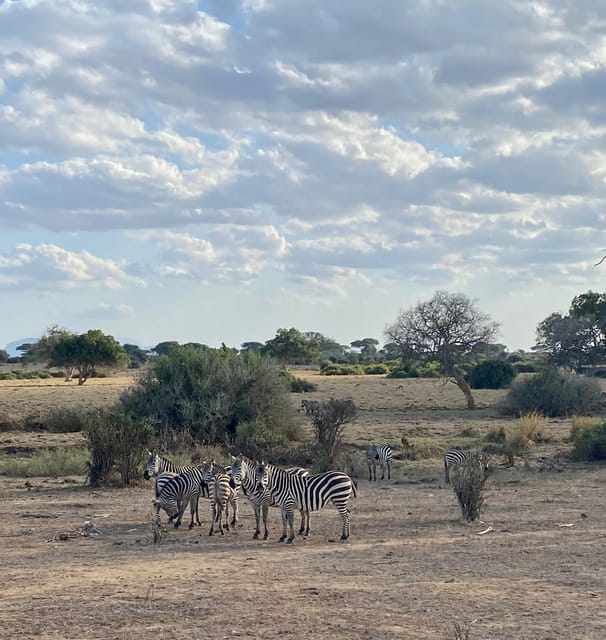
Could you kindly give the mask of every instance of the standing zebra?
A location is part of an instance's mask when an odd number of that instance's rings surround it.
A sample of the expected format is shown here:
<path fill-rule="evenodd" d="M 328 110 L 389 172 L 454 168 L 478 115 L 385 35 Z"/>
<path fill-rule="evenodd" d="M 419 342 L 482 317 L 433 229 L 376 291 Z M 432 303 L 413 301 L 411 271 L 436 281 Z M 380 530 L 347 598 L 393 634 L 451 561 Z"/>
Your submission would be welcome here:
<path fill-rule="evenodd" d="M 488 470 L 489 459 L 488 455 L 471 450 L 465 450 L 453 448 L 446 451 L 444 455 L 445 483 L 450 484 L 450 471 L 457 465 L 463 463 L 467 460 L 475 457 L 483 470 L 486 477 Z"/>
<path fill-rule="evenodd" d="M 260 535 L 260 520 L 262 515 L 264 528 L 264 534 L 263 539 L 265 540 L 269 537 L 269 533 L 267 525 L 268 506 L 277 506 L 268 490 L 258 491 L 255 479 L 256 468 L 258 463 L 242 454 L 237 457 L 232 457 L 231 475 L 233 480 L 242 486 L 246 495 L 250 501 L 253 507 L 255 515 L 256 528 L 252 539 L 258 539 Z M 286 469 L 287 473 L 301 476 L 305 476 L 309 475 L 308 470 L 300 467 L 291 467 Z M 303 511 L 301 509 L 301 523 L 299 533 L 303 534 L 305 524 Z"/>
<path fill-rule="evenodd" d="M 224 529 L 222 519 L 223 512 L 225 515 L 225 529 L 229 531 L 229 516 L 228 509 L 230 504 L 232 505 L 233 515 L 231 524 L 235 527 L 238 517 L 238 485 L 237 483 L 226 468 L 220 468 L 217 472 L 212 475 L 209 481 L 209 491 L 212 510 L 212 518 L 211 527 L 208 535 L 213 536 L 215 522 L 218 522 L 218 527 L 221 535 L 224 535 Z"/>
<path fill-rule="evenodd" d="M 309 476 L 301 476 L 290 474 L 285 469 L 269 464 L 262 463 L 257 465 L 255 476 L 258 491 L 269 490 L 271 496 L 282 511 L 283 530 L 280 541 L 284 541 L 287 536 L 286 526 L 288 522 L 290 533 L 287 543 L 292 543 L 295 537 L 293 525 L 295 507 L 305 511 L 306 521 L 305 535 L 309 535 L 310 531 L 309 522 L 309 512 L 321 509 L 330 500 L 339 512 L 342 522 L 342 531 L 341 540 L 345 540 L 349 537 L 350 531 L 348 501 L 351 494 L 356 498 L 357 493 L 355 484 L 349 476 L 341 472 L 331 471 Z"/>
<path fill-rule="evenodd" d="M 194 516 L 197 526 L 201 525 L 198 512 L 198 503 L 202 484 L 207 481 L 208 476 L 214 468 L 214 462 L 212 461 L 199 467 L 195 467 L 176 476 L 168 481 L 162 489 L 159 495 L 154 501 L 158 512 L 160 507 L 165 510 L 169 516 L 168 522 L 174 522 L 175 529 L 180 526 L 183 514 L 188 503 L 190 507 L 191 521 L 188 528 L 192 529 L 194 525 Z"/>
<path fill-rule="evenodd" d="M 390 479 L 390 466 L 392 455 L 392 450 L 390 446 L 383 444 L 369 444 L 367 451 L 367 461 L 369 473 L 369 481 L 374 480 L 376 481 L 376 466 L 380 464 L 381 472 L 381 480 L 384 480 L 385 470 L 386 466 L 388 474 L 388 479 Z"/>
<path fill-rule="evenodd" d="M 144 479 L 150 479 L 151 477 L 158 476 L 163 473 L 171 473 L 177 475 L 189 471 L 197 467 L 190 465 L 177 465 L 170 460 L 159 455 L 156 450 L 152 451 L 148 451 L 149 455 L 144 474 Z M 202 487 L 202 495 L 206 494 L 208 497 L 208 487 L 206 483 Z M 159 483 L 156 483 L 156 493 L 158 494 L 157 488 Z"/>

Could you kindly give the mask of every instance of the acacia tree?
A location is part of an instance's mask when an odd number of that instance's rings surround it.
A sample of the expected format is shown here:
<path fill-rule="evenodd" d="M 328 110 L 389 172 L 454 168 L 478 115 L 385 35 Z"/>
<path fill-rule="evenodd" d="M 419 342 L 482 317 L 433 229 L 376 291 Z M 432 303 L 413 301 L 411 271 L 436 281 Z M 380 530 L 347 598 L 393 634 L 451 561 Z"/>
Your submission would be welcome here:
<path fill-rule="evenodd" d="M 67 329 L 56 324 L 48 328 L 36 343 L 26 343 L 16 348 L 23 353 L 22 358 L 38 362 L 43 362 L 48 363 L 51 359 L 53 349 L 57 343 L 67 337 L 76 335 Z M 65 365 L 65 382 L 72 380 L 73 370 L 73 366 Z"/>
<path fill-rule="evenodd" d="M 606 295 L 590 291 L 573 298 L 568 314 L 553 313 L 538 324 L 536 332 L 537 342 L 533 349 L 543 354 L 550 364 L 564 367 L 580 372 L 585 366 L 602 363 L 606 358 Z"/>
<path fill-rule="evenodd" d="M 490 317 L 477 309 L 475 302 L 462 294 L 452 294 L 442 291 L 437 291 L 430 301 L 420 303 L 401 313 L 393 324 L 386 327 L 385 333 L 389 340 L 397 345 L 405 358 L 413 358 L 423 361 L 438 361 L 444 374 L 450 377 L 464 395 L 469 409 L 475 409 L 475 402 L 469 385 L 465 379 L 462 366 L 475 358 L 477 353 L 492 341 L 498 330 L 498 323 L 491 321 Z"/>
<path fill-rule="evenodd" d="M 360 349 L 360 354 L 363 358 L 370 359 L 375 359 L 377 355 L 377 346 L 379 343 L 379 341 L 373 338 L 365 338 L 357 340 L 350 343 L 351 347 Z"/>
<path fill-rule="evenodd" d="M 97 367 L 101 366 L 113 368 L 128 362 L 128 356 L 117 341 L 113 337 L 95 329 L 79 335 L 68 335 L 57 341 L 53 347 L 50 356 L 50 366 L 71 367 L 77 370 L 79 375 L 78 384 L 82 386 L 95 372 Z"/>
<path fill-rule="evenodd" d="M 318 356 L 319 350 L 317 341 L 307 339 L 300 331 L 295 328 L 285 329 L 279 329 L 274 338 L 266 342 L 261 352 L 275 358 L 280 364 L 281 369 L 286 370 L 288 364 L 298 360 L 310 360 Z"/>

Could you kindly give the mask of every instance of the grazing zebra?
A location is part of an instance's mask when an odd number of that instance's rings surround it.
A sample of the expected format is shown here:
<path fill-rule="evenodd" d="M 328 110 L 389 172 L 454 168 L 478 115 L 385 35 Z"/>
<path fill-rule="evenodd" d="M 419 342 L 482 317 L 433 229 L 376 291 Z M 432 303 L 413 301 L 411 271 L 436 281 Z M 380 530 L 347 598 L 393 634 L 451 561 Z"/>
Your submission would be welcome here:
<path fill-rule="evenodd" d="M 472 450 L 448 449 L 444 455 L 445 483 L 450 484 L 450 472 L 458 464 L 463 463 L 467 460 L 475 457 L 482 468 L 485 475 L 487 475 L 489 458 L 487 454 L 482 454 Z"/>
<path fill-rule="evenodd" d="M 309 535 L 310 531 L 309 522 L 309 512 L 321 509 L 330 500 L 339 512 L 342 522 L 342 531 L 341 540 L 345 540 L 349 537 L 350 531 L 348 501 L 351 494 L 356 498 L 357 492 L 355 484 L 349 476 L 341 472 L 332 471 L 308 476 L 301 476 L 290 474 L 285 469 L 270 464 L 262 463 L 257 465 L 255 476 L 258 491 L 269 490 L 271 496 L 282 511 L 283 530 L 280 541 L 284 541 L 287 536 L 286 527 L 288 522 L 290 532 L 287 543 L 292 543 L 295 537 L 293 525 L 295 507 L 305 511 L 306 521 L 305 535 Z"/>
<path fill-rule="evenodd" d="M 170 473 L 177 475 L 196 468 L 192 465 L 177 465 L 168 459 L 161 456 L 155 451 L 148 451 L 149 455 L 144 474 L 144 479 L 150 479 L 151 477 L 158 476 L 163 473 Z M 202 495 L 208 496 L 208 486 L 205 482 L 202 487 Z"/>
<path fill-rule="evenodd" d="M 164 487 L 175 477 L 180 474 L 169 472 L 162 472 L 156 476 L 155 485 L 155 498 L 158 499 Z M 160 510 L 160 505 L 155 502 L 155 510 L 158 514 Z M 180 502 L 178 506 L 180 510 Z"/>
<path fill-rule="evenodd" d="M 174 527 L 179 528 L 187 503 L 189 503 L 191 516 L 190 529 L 194 527 L 194 516 L 197 526 L 201 525 L 198 512 L 198 503 L 202 484 L 207 481 L 208 475 L 213 471 L 214 463 L 212 461 L 199 467 L 194 467 L 190 470 L 180 474 L 169 480 L 162 489 L 159 496 L 154 501 L 158 512 L 160 507 L 165 510 L 169 516 L 169 523 L 174 521 Z"/>
<path fill-rule="evenodd" d="M 245 493 L 254 508 L 256 526 L 253 539 L 258 539 L 260 535 L 260 520 L 262 515 L 264 528 L 264 534 L 263 539 L 265 540 L 269 537 L 269 533 L 267 525 L 268 506 L 277 506 L 268 490 L 261 491 L 257 491 L 255 477 L 257 462 L 241 454 L 237 457 L 232 457 L 231 475 L 233 480 L 237 483 L 241 485 Z M 309 475 L 308 470 L 300 467 L 291 467 L 286 469 L 287 473 L 301 476 L 305 476 Z M 299 533 L 303 534 L 305 523 L 303 510 L 301 510 L 301 523 Z"/>
<path fill-rule="evenodd" d="M 215 522 L 218 522 L 219 533 L 224 536 L 224 528 L 229 531 L 229 515 L 228 511 L 230 503 L 232 506 L 233 514 L 231 524 L 233 527 L 237 523 L 238 517 L 238 485 L 237 483 L 226 468 L 219 468 L 211 477 L 209 481 L 209 491 L 212 510 L 212 518 L 211 527 L 208 535 L 213 536 Z M 225 512 L 225 527 L 223 527 L 222 517 Z"/>
<path fill-rule="evenodd" d="M 390 479 L 390 464 L 392 456 L 392 450 L 390 446 L 383 444 L 369 444 L 367 451 L 367 461 L 369 473 L 369 481 L 374 480 L 376 481 L 376 466 L 380 464 L 381 472 L 381 480 L 384 480 L 385 470 L 386 466 L 388 474 L 388 479 Z"/>

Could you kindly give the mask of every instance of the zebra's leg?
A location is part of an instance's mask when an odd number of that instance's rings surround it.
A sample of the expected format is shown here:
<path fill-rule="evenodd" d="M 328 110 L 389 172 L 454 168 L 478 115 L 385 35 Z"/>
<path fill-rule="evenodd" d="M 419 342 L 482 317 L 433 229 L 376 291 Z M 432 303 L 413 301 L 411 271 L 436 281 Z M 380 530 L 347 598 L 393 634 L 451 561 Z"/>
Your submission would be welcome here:
<path fill-rule="evenodd" d="M 388 459 L 387 464 L 388 475 L 388 479 L 389 481 L 391 477 L 390 472 L 390 462 Z"/>
<path fill-rule="evenodd" d="M 269 533 L 267 524 L 268 520 L 269 503 L 266 499 L 262 504 L 261 508 L 262 508 L 263 521 L 264 527 L 264 534 L 263 539 L 265 540 L 269 538 Z"/>
<path fill-rule="evenodd" d="M 216 518 L 216 513 L 217 511 L 215 502 L 211 504 L 212 510 L 211 527 L 209 531 L 209 536 L 212 536 L 214 532 L 214 525 Z"/>
<path fill-rule="evenodd" d="M 233 514 L 231 522 L 232 528 L 233 526 L 234 528 L 238 521 L 238 515 L 239 511 L 238 504 L 238 499 L 235 495 L 232 501 L 232 508 Z"/>
<path fill-rule="evenodd" d="M 310 532 L 310 510 L 306 509 L 304 513 L 305 517 L 306 524 L 304 533 L 305 537 L 309 536 Z"/>
<path fill-rule="evenodd" d="M 381 480 L 384 480 L 385 472 L 385 466 L 382 462 L 381 464 Z"/>
<path fill-rule="evenodd" d="M 287 535 L 287 513 L 285 508 L 281 506 L 282 526 L 282 534 L 279 540 L 281 542 L 282 542 L 286 539 Z"/>
<path fill-rule="evenodd" d="M 254 503 L 255 523 L 255 531 L 253 535 L 253 539 L 258 539 L 260 535 L 260 530 L 261 508 L 261 504 Z M 267 527 L 266 529 L 266 535 L 267 533 Z"/>
<path fill-rule="evenodd" d="M 372 474 L 371 467 L 371 463 L 368 463 L 369 479 L 369 481 L 372 481 Z"/>
<path fill-rule="evenodd" d="M 295 538 L 294 525 L 294 510 L 291 506 L 287 513 L 287 517 L 289 528 L 290 533 L 289 537 L 287 541 L 288 544 L 292 544 Z"/>
<path fill-rule="evenodd" d="M 446 461 L 446 459 L 444 463 L 445 473 L 445 480 L 446 484 L 448 484 L 450 483 L 449 474 L 449 469 Z"/>

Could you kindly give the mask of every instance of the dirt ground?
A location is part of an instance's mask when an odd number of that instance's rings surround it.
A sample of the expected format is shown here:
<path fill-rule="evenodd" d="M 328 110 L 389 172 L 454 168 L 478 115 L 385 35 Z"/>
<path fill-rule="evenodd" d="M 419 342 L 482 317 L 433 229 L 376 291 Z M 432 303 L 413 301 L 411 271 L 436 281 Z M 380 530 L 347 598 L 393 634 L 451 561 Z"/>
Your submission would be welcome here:
<path fill-rule="evenodd" d="M 550 443 L 538 446 L 514 468 L 500 468 L 497 460 L 487 484 L 483 522 L 463 526 L 453 491 L 444 484 L 440 458 L 417 461 L 397 460 L 391 481 L 371 483 L 361 476 L 358 497 L 351 501 L 351 539 L 340 543 L 340 521 L 332 506 L 312 515 L 312 535 L 290 546 L 279 543 L 279 512 L 270 510 L 272 537 L 267 541 L 252 541 L 254 521 L 247 499 L 241 498 L 241 526 L 224 536 L 207 537 L 210 515 L 208 501 L 201 501 L 202 529 L 169 531 L 163 543 L 153 545 L 148 524 L 153 487 L 148 483 L 129 489 L 90 490 L 81 478 L 0 478 L 0 561 L 3 567 L 0 606 L 0 639 L 22 640 L 31 638 L 76 640 L 83 638 L 136 640 L 149 633 L 164 638 L 247 638 L 372 639 L 395 638 L 455 640 L 454 622 L 469 628 L 469 640 L 604 640 L 606 633 L 605 587 L 606 521 L 606 467 L 558 461 L 554 467 L 543 461 L 568 448 L 569 420 L 549 422 Z M 493 407 L 501 392 L 477 392 L 478 412 L 467 412 L 457 390 L 434 381 L 401 381 L 378 378 L 313 378 L 323 386 L 311 398 L 351 397 L 361 406 L 358 422 L 346 433 L 349 442 L 362 443 L 371 438 L 398 444 L 401 433 L 423 437 L 451 435 L 471 426 L 481 433 L 498 424 L 512 426 L 513 420 L 499 417 Z M 114 378 L 81 389 L 57 384 L 0 383 L 0 411 L 28 411 L 33 407 L 66 406 L 88 394 L 85 403 L 103 404 L 116 397 L 129 380 Z M 36 433 L 1 432 L 0 452 L 8 440 L 36 440 Z M 50 446 L 54 438 L 64 438 L 58 446 L 68 446 L 70 434 L 44 434 L 43 446 Z"/>

